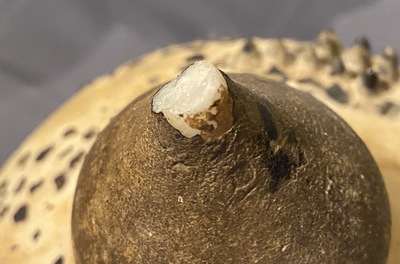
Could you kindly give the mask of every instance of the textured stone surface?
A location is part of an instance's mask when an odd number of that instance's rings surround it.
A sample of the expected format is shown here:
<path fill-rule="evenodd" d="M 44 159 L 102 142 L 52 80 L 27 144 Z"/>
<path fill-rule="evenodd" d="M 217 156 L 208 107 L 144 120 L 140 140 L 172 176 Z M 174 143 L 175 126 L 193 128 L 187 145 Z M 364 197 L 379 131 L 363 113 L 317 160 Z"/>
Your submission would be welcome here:
<path fill-rule="evenodd" d="M 78 182 L 72 221 L 72 228 L 78 263 L 106 263 L 113 261 L 120 263 L 357 263 L 385 263 L 390 239 L 390 214 L 386 191 L 378 168 L 366 147 L 354 132 L 334 113 L 311 96 L 275 82 L 269 82 L 250 75 L 233 75 L 233 80 L 240 84 L 228 83 L 234 106 L 234 127 L 216 141 L 205 141 L 198 137 L 188 139 L 172 128 L 163 116 L 152 113 L 150 109 L 153 93 L 146 95 L 123 110 L 99 136 L 84 164 Z"/>

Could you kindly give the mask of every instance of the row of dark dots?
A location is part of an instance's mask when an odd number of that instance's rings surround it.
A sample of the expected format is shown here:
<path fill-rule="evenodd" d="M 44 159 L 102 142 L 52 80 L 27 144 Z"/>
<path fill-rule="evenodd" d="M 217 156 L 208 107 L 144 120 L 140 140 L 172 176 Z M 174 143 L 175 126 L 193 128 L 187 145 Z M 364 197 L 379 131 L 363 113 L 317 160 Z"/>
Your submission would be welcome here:
<path fill-rule="evenodd" d="M 24 221 L 26 217 L 27 213 L 27 205 L 23 205 L 14 213 L 13 218 L 16 223 Z M 66 183 L 66 179 L 65 174 L 61 173 L 54 178 L 54 181 L 57 191 L 60 191 Z M 31 185 L 29 191 L 32 195 L 33 194 L 42 186 L 43 186 L 44 181 L 43 179 Z M 72 169 L 80 160 L 83 157 L 84 153 L 83 151 L 79 153 L 70 161 L 70 168 Z M 9 206 L 5 206 L 1 209 L 0 214 L 0 218 L 4 217 L 9 210 Z M 24 178 L 19 185 L 16 190 L 17 191 L 19 192 L 22 188 L 26 181 Z"/>
<path fill-rule="evenodd" d="M 13 214 L 14 222 L 18 223 L 25 220 L 27 210 L 27 206 L 23 205 Z M 49 146 L 42 150 L 36 157 L 36 161 L 39 162 L 43 161 L 52 151 L 54 148 L 53 146 Z M 57 191 L 61 190 L 65 183 L 66 179 L 64 174 L 60 174 L 55 177 L 54 181 Z M 74 168 L 79 161 L 80 161 L 86 152 L 82 151 L 75 156 L 71 159 L 69 165 L 70 169 Z M 22 177 L 19 183 L 14 190 L 15 195 L 16 194 L 22 191 L 27 182 L 25 177 Z M 31 194 L 34 194 L 44 183 L 43 179 L 33 184 L 32 184 L 29 190 Z M 18 160 L 17 165 L 20 166 L 24 165 L 30 157 L 30 152 L 27 152 Z M 7 182 L 5 179 L 0 185 L 0 197 L 6 194 L 7 190 Z M 83 135 L 84 139 L 89 139 L 93 138 L 96 134 L 95 130 L 90 130 Z M 78 132 L 74 129 L 68 129 L 63 135 L 64 137 L 68 137 Z M 0 211 L 0 218 L 5 216 L 9 210 L 9 206 L 4 206 Z"/>
<path fill-rule="evenodd" d="M 61 190 L 64 185 L 66 181 L 65 175 L 63 174 L 59 174 L 54 180 L 57 190 Z M 72 158 L 69 164 L 70 169 L 74 168 L 84 155 L 85 153 L 86 152 L 82 151 Z M 96 134 L 95 130 L 90 130 L 83 135 L 84 139 L 89 139 L 93 138 Z M 65 137 L 69 137 L 77 133 L 76 129 L 71 128 L 66 131 L 63 135 Z M 61 256 L 53 263 L 56 264 L 63 264 L 64 260 L 62 256 Z"/>
<path fill-rule="evenodd" d="M 376 92 L 379 90 L 386 89 L 388 88 L 388 84 L 383 82 L 379 80 L 379 75 L 370 68 L 369 68 L 362 74 L 364 86 L 371 91 Z M 343 62 L 339 56 L 333 58 L 331 65 L 331 75 L 336 75 L 343 74 L 346 70 Z M 244 53 L 250 53 L 256 51 L 256 47 L 254 42 L 250 39 L 245 42 L 245 43 L 242 49 Z M 369 52 L 371 51 L 371 46 L 369 43 L 368 39 L 364 37 L 361 37 L 357 39 L 355 44 L 360 45 Z M 388 60 L 391 60 L 394 68 L 398 68 L 397 54 L 392 58 L 388 58 L 388 56 L 385 52 L 383 56 Z M 186 59 L 189 61 L 192 57 L 196 58 L 196 55 Z M 279 73 L 282 74 L 282 70 L 279 70 Z"/>
<path fill-rule="evenodd" d="M 329 88 L 326 92 L 328 96 L 340 103 L 344 104 L 348 103 L 348 95 L 339 85 L 335 84 Z M 332 67 L 331 74 L 334 75 L 341 74 L 345 72 L 344 65 L 340 57 L 335 57 L 332 61 Z M 265 73 L 270 74 L 282 76 L 283 80 L 287 80 L 288 78 L 284 71 L 275 66 L 273 66 Z M 255 43 L 250 39 L 245 42 L 245 43 L 242 49 L 245 53 L 255 52 L 256 48 Z M 318 88 L 323 89 L 323 85 L 316 81 L 311 78 L 307 78 L 298 80 L 299 83 L 308 83 Z M 361 43 L 365 43 L 365 41 L 361 39 Z"/>
<path fill-rule="evenodd" d="M 63 186 L 65 182 L 65 178 L 64 174 L 60 174 L 54 179 L 55 185 L 56 183 L 57 190 L 60 190 Z M 31 194 L 35 193 L 42 185 L 44 183 L 43 179 L 42 179 L 31 185 L 30 189 L 29 190 Z M 16 188 L 14 192 L 17 194 L 18 193 L 22 190 L 25 185 L 26 181 L 26 178 L 22 178 L 20 182 Z M 76 161 L 78 158 L 79 160 L 82 155 L 82 153 L 79 153 L 78 156 L 74 157 L 71 161 L 72 164 L 74 164 L 78 161 Z"/>
<path fill-rule="evenodd" d="M 54 148 L 53 146 L 49 146 L 44 149 L 36 156 L 35 160 L 38 162 L 44 160 L 53 149 Z M 31 153 L 29 152 L 28 152 L 21 156 L 17 162 L 18 167 L 25 165 L 29 158 Z M 63 138 L 67 138 L 75 134 L 77 134 L 77 130 L 73 128 L 68 128 L 63 134 Z M 88 140 L 93 138 L 97 133 L 94 129 L 89 130 L 83 134 L 83 138 L 88 139 Z"/>
<path fill-rule="evenodd" d="M 15 222 L 17 223 L 25 220 L 26 216 L 27 206 L 23 205 L 16 211 L 13 217 Z M 57 191 L 60 191 L 66 183 L 66 179 L 65 174 L 61 173 L 54 178 L 54 181 Z M 83 151 L 74 156 L 71 160 L 69 165 L 72 170 L 84 155 Z M 44 181 L 43 178 L 30 186 L 29 191 L 32 195 L 43 185 Z M 15 193 L 19 193 L 23 188 L 26 184 L 26 179 L 22 178 L 15 190 Z M 9 206 L 4 206 L 0 211 L 0 218 L 4 217 L 9 210 Z M 4 181 L 0 186 L 0 193 L 6 190 L 7 183 Z"/>
<path fill-rule="evenodd" d="M 13 217 L 14 222 L 17 223 L 25 221 L 27 217 L 28 213 L 28 206 L 25 204 L 20 207 L 15 213 Z M 66 179 L 64 174 L 60 174 L 54 178 L 54 182 L 58 191 L 62 189 L 65 184 Z M 84 156 L 84 152 L 82 151 L 75 156 L 70 162 L 70 168 L 72 169 L 80 160 Z M 40 181 L 32 185 L 30 189 L 31 194 L 35 193 L 43 184 L 45 182 L 41 179 Z M 32 236 L 33 240 L 37 242 L 39 239 L 41 234 L 41 230 L 39 228 Z M 62 264 L 63 262 L 63 258 L 62 256 L 57 259 L 55 263 Z M 1 216 L 5 215 L 9 208 L 5 207 L 1 212 Z M 14 245 L 11 248 L 12 252 L 16 250 L 20 247 L 18 245 Z M 54 208 L 50 205 L 47 210 L 51 210 Z M 49 152 L 45 150 L 45 152 Z M 21 188 L 16 188 L 19 189 Z"/>
<path fill-rule="evenodd" d="M 27 217 L 28 213 L 28 205 L 25 204 L 19 207 L 13 216 L 14 223 L 19 223 L 25 221 Z M 54 147 L 53 146 L 49 146 L 39 152 L 35 159 L 37 163 L 38 162 L 42 162 L 53 151 Z M 54 182 L 57 190 L 61 190 L 65 184 L 66 179 L 64 174 L 60 174 L 54 178 Z M 84 155 L 83 150 L 71 159 L 69 165 L 70 169 L 74 168 Z M 17 162 L 17 167 L 22 167 L 26 164 L 30 157 L 32 153 L 28 152 L 21 156 Z M 32 184 L 29 190 L 31 194 L 34 194 L 44 183 L 43 179 L 33 184 Z M 19 193 L 23 189 L 26 184 L 26 178 L 22 177 L 19 183 L 15 189 L 14 188 L 14 193 Z M 93 138 L 96 134 L 95 130 L 92 129 L 83 134 L 83 138 L 88 140 Z M 75 129 L 71 128 L 63 133 L 63 137 L 66 138 L 78 133 Z M 0 218 L 2 218 L 6 215 L 10 208 L 6 204 L 0 211 Z M 6 193 L 7 182 L 3 181 L 0 185 L 0 196 L 2 196 L 2 193 Z M 37 229 L 32 236 L 33 240 L 37 242 L 41 235 L 41 230 Z M 64 260 L 62 255 L 53 263 L 58 264 L 63 264 Z M 14 251 L 18 249 L 20 245 L 12 245 L 10 250 Z M 52 207 L 48 207 L 49 210 L 53 209 Z"/>
<path fill-rule="evenodd" d="M 15 213 L 13 217 L 15 223 L 21 222 L 25 220 L 26 218 L 28 208 L 27 205 L 22 205 Z M 66 178 L 64 173 L 57 175 L 54 179 L 54 183 L 57 190 L 58 192 L 62 189 L 66 182 Z M 29 190 L 31 194 L 33 194 L 42 186 L 44 182 L 45 181 L 41 180 L 31 185 L 31 186 Z M 6 209 L 3 209 L 0 214 L 2 217 L 5 213 L 2 212 Z"/>
<path fill-rule="evenodd" d="M 66 179 L 64 174 L 60 174 L 54 179 L 55 185 L 56 183 L 57 190 L 61 190 L 65 183 Z M 69 165 L 70 169 L 74 168 L 79 161 L 81 160 L 85 153 L 86 152 L 82 151 L 72 158 Z M 83 137 L 88 140 L 92 138 L 96 135 L 96 131 L 92 130 L 90 130 L 84 134 Z M 64 137 L 68 137 L 77 133 L 75 129 L 69 129 L 64 133 Z M 56 264 L 63 264 L 64 260 L 63 256 L 61 256 L 53 263 Z"/>
<path fill-rule="evenodd" d="M 327 95 L 339 103 L 344 104 L 348 104 L 349 100 L 348 94 L 345 92 L 341 86 L 337 84 L 334 84 L 326 90 Z M 378 78 L 376 73 L 369 69 L 368 68 L 363 76 L 363 82 L 365 86 L 370 90 L 372 90 L 376 88 L 378 84 Z M 390 112 L 391 109 L 396 108 L 396 105 L 392 102 L 384 102 L 379 108 L 379 112 L 384 115 Z M 300 83 L 307 83 L 315 87 L 320 89 L 324 89 L 324 86 L 322 84 L 311 78 L 305 78 L 297 81 Z M 276 67 L 274 66 L 267 71 L 267 74 L 274 74 L 279 75 L 284 79 L 282 80 L 287 80 L 287 75 Z M 382 88 L 384 85 L 379 86 Z"/>
<path fill-rule="evenodd" d="M 63 136 L 64 138 L 68 138 L 78 133 L 76 129 L 74 128 L 69 128 L 63 134 Z M 89 129 L 88 131 L 83 134 L 83 138 L 87 139 L 91 139 L 92 138 L 96 135 L 96 131 L 93 129 Z"/>

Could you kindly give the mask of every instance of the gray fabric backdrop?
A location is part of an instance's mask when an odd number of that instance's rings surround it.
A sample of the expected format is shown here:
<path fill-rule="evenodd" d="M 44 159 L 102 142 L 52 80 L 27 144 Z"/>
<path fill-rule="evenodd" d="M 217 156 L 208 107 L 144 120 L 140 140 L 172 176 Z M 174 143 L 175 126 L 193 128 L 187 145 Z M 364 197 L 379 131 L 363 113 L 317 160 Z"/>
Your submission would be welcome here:
<path fill-rule="evenodd" d="M 264 37 L 289 37 L 303 39 L 313 38 L 321 29 L 328 27 L 334 29 L 342 38 L 345 44 L 350 45 L 355 37 L 365 35 L 371 38 L 374 52 L 379 52 L 386 44 L 400 49 L 400 0 L 248 0 L 130 0 L 0 0 L 0 165 L 36 126 L 58 106 L 67 99 L 80 87 L 99 75 L 109 72 L 118 65 L 129 59 L 135 58 L 151 50 L 171 44 L 206 38 L 259 36 Z"/>

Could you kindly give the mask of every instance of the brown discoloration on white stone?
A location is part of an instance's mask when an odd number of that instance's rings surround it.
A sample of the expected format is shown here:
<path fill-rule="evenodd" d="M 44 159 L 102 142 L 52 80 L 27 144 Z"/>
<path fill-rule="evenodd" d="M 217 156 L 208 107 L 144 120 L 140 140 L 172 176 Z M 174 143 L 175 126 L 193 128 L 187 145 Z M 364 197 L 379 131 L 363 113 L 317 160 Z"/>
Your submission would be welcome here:
<path fill-rule="evenodd" d="M 176 78 L 165 85 L 155 94 L 152 103 L 152 111 L 156 113 L 162 113 L 169 123 L 183 135 L 189 138 L 199 135 L 204 139 L 216 139 L 231 128 L 233 123 L 232 108 L 233 106 L 226 81 L 219 70 L 209 62 L 205 61 L 198 61 L 191 65 Z"/>

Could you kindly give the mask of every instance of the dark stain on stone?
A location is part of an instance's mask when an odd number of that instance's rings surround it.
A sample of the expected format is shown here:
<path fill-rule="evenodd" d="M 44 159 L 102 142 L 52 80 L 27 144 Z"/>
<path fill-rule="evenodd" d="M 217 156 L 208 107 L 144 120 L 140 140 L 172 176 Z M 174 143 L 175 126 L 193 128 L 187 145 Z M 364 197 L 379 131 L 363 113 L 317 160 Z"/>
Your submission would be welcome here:
<path fill-rule="evenodd" d="M 333 58 L 331 65 L 331 70 L 330 74 L 332 75 L 336 75 L 343 74 L 345 71 L 345 67 L 343 62 L 340 57 L 336 56 L 338 57 Z"/>
<path fill-rule="evenodd" d="M 269 138 L 269 140 L 276 140 L 278 136 L 278 131 L 275 125 L 274 119 L 273 118 L 267 107 L 261 104 L 258 104 L 258 109 L 261 119 L 263 126 L 267 133 Z"/>
<path fill-rule="evenodd" d="M 82 151 L 76 155 L 70 162 L 70 167 L 71 169 L 75 167 L 78 162 L 80 161 L 84 154 L 84 152 Z"/>
<path fill-rule="evenodd" d="M 183 137 L 183 135 L 179 133 L 175 133 L 174 136 L 175 139 L 178 140 L 182 139 Z"/>
<path fill-rule="evenodd" d="M 39 237 L 40 239 L 41 231 L 38 229 L 33 235 L 32 237 L 34 241 L 38 241 Z"/>
<path fill-rule="evenodd" d="M 19 193 L 23 188 L 25 186 L 26 180 L 23 176 L 19 183 L 17 187 L 16 187 L 14 191 L 15 193 Z"/>
<path fill-rule="evenodd" d="M 43 180 L 40 180 L 40 181 L 34 184 L 30 187 L 30 192 L 31 194 L 35 193 L 38 189 L 39 188 L 42 186 L 43 182 Z"/>
<path fill-rule="evenodd" d="M 16 212 L 13 217 L 14 218 L 14 222 L 17 223 L 21 222 L 25 220 L 27 215 L 27 205 L 24 205 L 20 207 Z"/>
<path fill-rule="evenodd" d="M 30 156 L 30 152 L 29 152 L 27 153 L 26 153 L 20 157 L 17 163 L 18 166 L 21 167 L 25 165 Z"/>
<path fill-rule="evenodd" d="M 279 188 L 279 187 L 283 181 L 290 179 L 290 174 L 292 166 L 292 162 L 290 160 L 289 156 L 282 151 L 279 151 L 275 154 L 271 153 L 269 156 L 268 161 L 268 169 L 271 175 L 271 179 L 269 183 L 268 189 L 271 193 L 275 193 Z"/>
<path fill-rule="evenodd" d="M 9 210 L 9 207 L 8 206 L 4 206 L 0 211 L 0 218 L 2 218 L 6 215 Z"/>
<path fill-rule="evenodd" d="M 395 104 L 395 103 L 388 101 L 386 102 L 384 102 L 380 107 L 379 105 L 379 110 L 380 114 L 385 115 L 386 115 L 393 111 L 395 108 L 400 109 L 400 107 Z"/>
<path fill-rule="evenodd" d="M 371 91 L 376 91 L 378 87 L 378 75 L 370 68 L 369 68 L 364 72 L 363 77 L 363 83 L 365 87 Z"/>
<path fill-rule="evenodd" d="M 56 185 L 57 190 L 59 190 L 64 186 L 65 182 L 65 178 L 64 174 L 61 174 L 55 178 L 54 181 Z"/>
<path fill-rule="evenodd" d="M 331 97 L 333 99 L 342 104 L 344 104 L 348 103 L 349 99 L 347 94 L 338 84 L 334 84 L 327 90 L 326 91 L 327 95 Z"/>
<path fill-rule="evenodd" d="M 250 53 L 256 51 L 256 46 L 253 39 L 247 39 L 242 49 L 242 51 L 246 53 Z"/>
<path fill-rule="evenodd" d="M 63 264 L 64 261 L 62 256 L 61 256 L 53 263 L 56 264 Z"/>
<path fill-rule="evenodd" d="M 204 124 L 200 126 L 199 125 L 199 129 L 205 132 L 211 133 L 209 132 L 211 132 L 215 129 L 213 125 L 208 124 Z"/>
<path fill-rule="evenodd" d="M 298 142 L 298 141 L 296 137 L 296 135 L 294 131 L 290 131 L 287 136 L 288 139 L 288 143 L 293 144 L 299 143 Z"/>
<path fill-rule="evenodd" d="M 204 60 L 205 58 L 205 56 L 201 54 L 196 54 L 191 56 L 190 56 L 186 58 L 186 61 L 189 62 L 193 62 L 201 60 Z"/>
<path fill-rule="evenodd" d="M 47 148 L 40 152 L 38 156 L 36 157 L 36 161 L 40 161 L 46 158 L 47 155 L 52 151 L 53 147 L 52 148 L 51 146 Z"/>
<path fill-rule="evenodd" d="M 0 185 L 0 197 L 2 197 L 6 195 L 7 193 L 7 187 L 8 183 L 5 179 Z"/>
<path fill-rule="evenodd" d="M 96 135 L 96 131 L 92 130 L 89 130 L 89 131 L 85 133 L 83 137 L 86 139 L 90 139 L 94 137 Z"/>
<path fill-rule="evenodd" d="M 66 130 L 63 135 L 64 137 L 68 137 L 73 135 L 77 133 L 77 131 L 73 128 L 69 128 L 71 129 Z"/>

